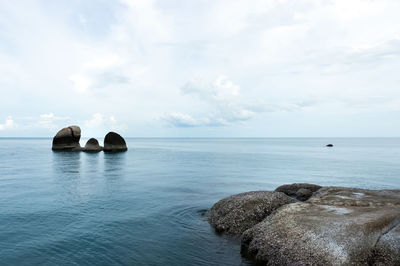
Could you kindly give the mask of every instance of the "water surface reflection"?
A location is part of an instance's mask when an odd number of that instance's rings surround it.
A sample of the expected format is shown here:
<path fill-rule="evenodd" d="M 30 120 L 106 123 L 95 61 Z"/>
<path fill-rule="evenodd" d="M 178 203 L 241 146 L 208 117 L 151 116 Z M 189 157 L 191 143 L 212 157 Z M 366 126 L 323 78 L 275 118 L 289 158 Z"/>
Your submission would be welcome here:
<path fill-rule="evenodd" d="M 123 152 L 119 153 L 104 153 L 104 173 L 106 177 L 116 177 L 121 175 L 121 174 L 124 170 L 125 164 L 126 152 Z"/>

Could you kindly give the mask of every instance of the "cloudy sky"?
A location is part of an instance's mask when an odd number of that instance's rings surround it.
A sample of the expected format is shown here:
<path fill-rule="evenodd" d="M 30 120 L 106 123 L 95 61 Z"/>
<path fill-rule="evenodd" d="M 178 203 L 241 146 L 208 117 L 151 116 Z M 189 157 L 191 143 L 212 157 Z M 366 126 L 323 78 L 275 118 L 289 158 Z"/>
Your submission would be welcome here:
<path fill-rule="evenodd" d="M 25 136 L 52 137 L 60 127 L 77 124 L 81 126 L 84 137 L 100 137 L 112 129 L 127 137 L 234 137 L 341 136 L 400 136 L 400 1 L 396 0 L 123 0 L 64 0 L 22 1 L 0 0 L 0 136 Z"/>

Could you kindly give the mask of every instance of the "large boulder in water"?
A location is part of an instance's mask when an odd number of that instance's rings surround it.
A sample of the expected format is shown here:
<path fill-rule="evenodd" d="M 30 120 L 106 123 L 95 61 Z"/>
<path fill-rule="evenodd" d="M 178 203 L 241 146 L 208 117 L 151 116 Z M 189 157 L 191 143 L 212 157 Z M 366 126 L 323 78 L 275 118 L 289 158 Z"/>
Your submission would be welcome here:
<path fill-rule="evenodd" d="M 107 152 L 120 152 L 127 151 L 127 146 L 125 141 L 123 137 L 122 137 L 118 134 L 114 132 L 110 132 L 105 136 L 104 141 L 104 151 Z"/>
<path fill-rule="evenodd" d="M 88 152 L 99 152 L 103 150 L 103 147 L 100 146 L 98 140 L 94 138 L 90 138 L 87 142 L 83 150 L 83 151 Z"/>
<path fill-rule="evenodd" d="M 53 140 L 52 149 L 55 150 L 73 151 L 77 151 L 81 150 L 81 148 L 79 142 L 81 135 L 81 131 L 80 127 L 76 126 L 70 126 L 60 130 L 54 137 Z"/>
<path fill-rule="evenodd" d="M 261 264 L 270 265 L 399 265 L 400 259 L 400 190 L 368 190 L 332 187 L 322 188 L 306 202 L 301 202 L 285 205 L 261 222 L 244 232 L 242 236 L 243 251 L 248 255 L 255 257 Z"/>
<path fill-rule="evenodd" d="M 214 227 L 217 232 L 222 232 L 239 235 L 256 224 L 260 222 L 274 211 L 283 205 L 295 202 L 295 200 L 280 192 L 264 191 L 252 191 L 231 196 L 221 200 L 214 205 L 207 213 L 210 224 Z"/>

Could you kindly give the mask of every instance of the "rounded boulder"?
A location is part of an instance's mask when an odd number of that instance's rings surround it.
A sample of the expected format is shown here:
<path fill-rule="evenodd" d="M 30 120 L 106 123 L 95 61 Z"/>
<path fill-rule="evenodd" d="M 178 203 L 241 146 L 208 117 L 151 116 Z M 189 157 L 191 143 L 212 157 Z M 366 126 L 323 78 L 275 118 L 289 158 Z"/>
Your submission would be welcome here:
<path fill-rule="evenodd" d="M 77 151 L 81 150 L 81 146 L 80 146 L 79 142 L 81 135 L 81 130 L 79 126 L 70 126 L 64 128 L 57 132 L 53 139 L 52 148 L 53 150 L 68 151 Z"/>
<path fill-rule="evenodd" d="M 223 232 L 234 235 L 239 235 L 256 224 L 260 222 L 278 208 L 284 205 L 295 202 L 295 200 L 280 192 L 264 191 L 252 191 L 231 196 L 221 200 L 214 205 L 207 213 L 208 219 L 210 223 L 215 229 L 218 232 Z"/>
<path fill-rule="evenodd" d="M 114 132 L 110 132 L 105 136 L 104 141 L 104 151 L 107 152 L 120 152 L 127 151 L 127 146 L 125 141 L 123 137 L 122 137 L 118 134 Z"/>
<path fill-rule="evenodd" d="M 90 152 L 98 152 L 104 149 L 100 146 L 98 140 L 94 138 L 90 138 L 87 142 L 83 151 Z"/>

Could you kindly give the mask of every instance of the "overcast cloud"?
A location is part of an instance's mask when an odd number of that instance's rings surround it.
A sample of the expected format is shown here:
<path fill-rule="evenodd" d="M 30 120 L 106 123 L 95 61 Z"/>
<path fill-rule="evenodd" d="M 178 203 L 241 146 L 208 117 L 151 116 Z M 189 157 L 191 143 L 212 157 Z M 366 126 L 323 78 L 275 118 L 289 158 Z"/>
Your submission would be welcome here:
<path fill-rule="evenodd" d="M 59 128 L 74 124 L 81 125 L 84 137 L 101 137 L 110 130 L 118 130 L 123 136 L 140 137 L 185 137 L 354 136 L 400 136 L 400 55 L 400 0 L 253 0 L 204 0 L 200 1 L 156 0 L 87 1 L 73 0 L 0 1 L 0 87 L 2 98 L 0 109 L 0 136 L 53 136 Z"/>

